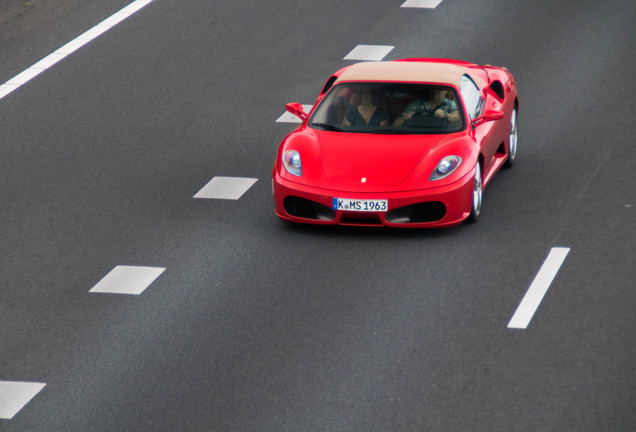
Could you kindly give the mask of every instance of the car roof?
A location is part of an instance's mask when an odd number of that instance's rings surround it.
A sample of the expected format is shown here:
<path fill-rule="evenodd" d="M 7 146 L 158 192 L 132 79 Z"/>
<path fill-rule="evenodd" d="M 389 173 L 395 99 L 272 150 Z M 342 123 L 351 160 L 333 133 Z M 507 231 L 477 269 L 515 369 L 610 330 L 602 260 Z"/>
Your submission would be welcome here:
<path fill-rule="evenodd" d="M 433 61 L 418 61 L 415 59 L 409 59 L 405 61 L 393 61 L 367 62 L 357 63 L 344 69 L 335 82 L 376 81 L 407 82 L 418 82 L 435 83 L 458 86 L 459 82 L 461 76 L 469 73 L 469 66 L 475 67 L 476 65 L 463 62 L 445 63 L 437 59 Z M 473 80 L 473 76 L 469 75 Z"/>

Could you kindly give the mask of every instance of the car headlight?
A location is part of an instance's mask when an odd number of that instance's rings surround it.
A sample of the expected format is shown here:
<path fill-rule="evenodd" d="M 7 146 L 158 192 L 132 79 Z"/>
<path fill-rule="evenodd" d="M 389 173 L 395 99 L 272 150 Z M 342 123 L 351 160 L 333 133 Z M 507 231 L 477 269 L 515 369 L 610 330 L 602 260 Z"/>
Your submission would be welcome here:
<path fill-rule="evenodd" d="M 282 153 L 282 161 L 283 165 L 288 172 L 293 175 L 298 176 L 302 176 L 302 168 L 300 155 L 298 151 L 293 150 L 289 150 Z"/>
<path fill-rule="evenodd" d="M 459 167 L 462 162 L 462 158 L 458 156 L 445 156 L 439 163 L 431 175 L 429 180 L 432 181 L 443 179 L 451 174 Z"/>

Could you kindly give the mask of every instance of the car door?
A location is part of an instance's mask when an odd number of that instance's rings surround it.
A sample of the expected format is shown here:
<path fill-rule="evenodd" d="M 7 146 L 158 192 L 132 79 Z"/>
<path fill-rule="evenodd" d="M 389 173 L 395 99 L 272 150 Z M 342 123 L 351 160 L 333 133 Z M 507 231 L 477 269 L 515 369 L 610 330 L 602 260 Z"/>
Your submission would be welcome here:
<path fill-rule="evenodd" d="M 484 163 L 483 170 L 484 178 L 489 178 L 490 170 L 494 167 L 492 163 L 500 143 L 497 136 L 497 122 L 492 121 L 482 123 L 474 128 L 470 124 L 469 126 L 472 130 L 474 138 L 480 147 L 480 151 L 484 158 Z M 467 114 L 470 122 L 482 115 L 487 103 L 493 103 L 488 100 L 487 92 L 480 90 L 473 80 L 467 75 L 463 75 L 460 80 L 460 90 Z"/>

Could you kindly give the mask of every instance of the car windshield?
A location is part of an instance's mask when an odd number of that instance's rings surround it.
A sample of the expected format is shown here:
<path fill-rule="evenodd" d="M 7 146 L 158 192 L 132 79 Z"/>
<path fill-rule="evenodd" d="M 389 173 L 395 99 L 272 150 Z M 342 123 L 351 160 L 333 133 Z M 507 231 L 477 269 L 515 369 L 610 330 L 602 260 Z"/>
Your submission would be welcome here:
<path fill-rule="evenodd" d="M 342 83 L 333 87 L 317 106 L 309 121 L 309 126 L 316 129 L 340 132 L 371 133 L 438 134 L 457 132 L 464 128 L 463 113 L 455 89 L 445 86 L 421 84 L 389 83 Z"/>

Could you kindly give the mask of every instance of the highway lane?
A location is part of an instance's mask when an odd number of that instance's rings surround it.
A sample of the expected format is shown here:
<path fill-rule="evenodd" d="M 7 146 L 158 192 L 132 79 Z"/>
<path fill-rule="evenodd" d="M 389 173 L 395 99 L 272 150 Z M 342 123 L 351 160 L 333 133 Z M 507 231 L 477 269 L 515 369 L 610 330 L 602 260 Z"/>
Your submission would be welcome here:
<path fill-rule="evenodd" d="M 13 0 L 0 0 L 0 45 L 2 49 L 2 62 L 0 62 L 0 75 L 3 82 L 21 72 L 26 68 L 76 37 L 84 31 L 98 23 L 106 17 L 111 15 L 131 2 L 127 0 L 106 0 L 102 1 L 94 0 L 79 1 L 73 0 L 31 0 L 27 1 Z"/>
<path fill-rule="evenodd" d="M 0 430 L 587 430 L 634 428 L 633 314 L 634 184 L 630 173 L 635 161 L 627 126 L 635 111 L 628 100 L 635 87 L 622 74 L 634 66 L 632 24 L 636 8 L 623 4 L 533 2 L 502 9 L 494 2 L 463 3 L 446 0 L 435 10 L 402 9 L 399 2 L 367 2 L 364 6 L 339 2 L 272 2 L 188 3 L 159 0 L 0 102 L 1 138 L 5 155 L 0 163 L 2 260 L 0 380 L 40 381 L 48 385 L 13 420 L 0 420 Z M 394 45 L 387 59 L 415 56 L 447 56 L 510 67 L 520 88 L 522 133 L 519 164 L 501 173 L 486 190 L 483 218 L 478 223 L 447 230 L 421 231 L 301 227 L 282 224 L 273 216 L 269 178 L 276 145 L 293 126 L 274 122 L 288 101 L 311 102 L 329 73 L 349 63 L 341 59 L 358 44 Z M 510 330 L 505 327 L 551 247 L 570 246 L 570 254 L 527 330 Z M 89 289 L 119 264 L 159 266 L 168 269 L 140 297 L 88 294 Z M 255 177 L 260 180 L 238 201 L 195 200 L 191 197 L 215 175 Z"/>

